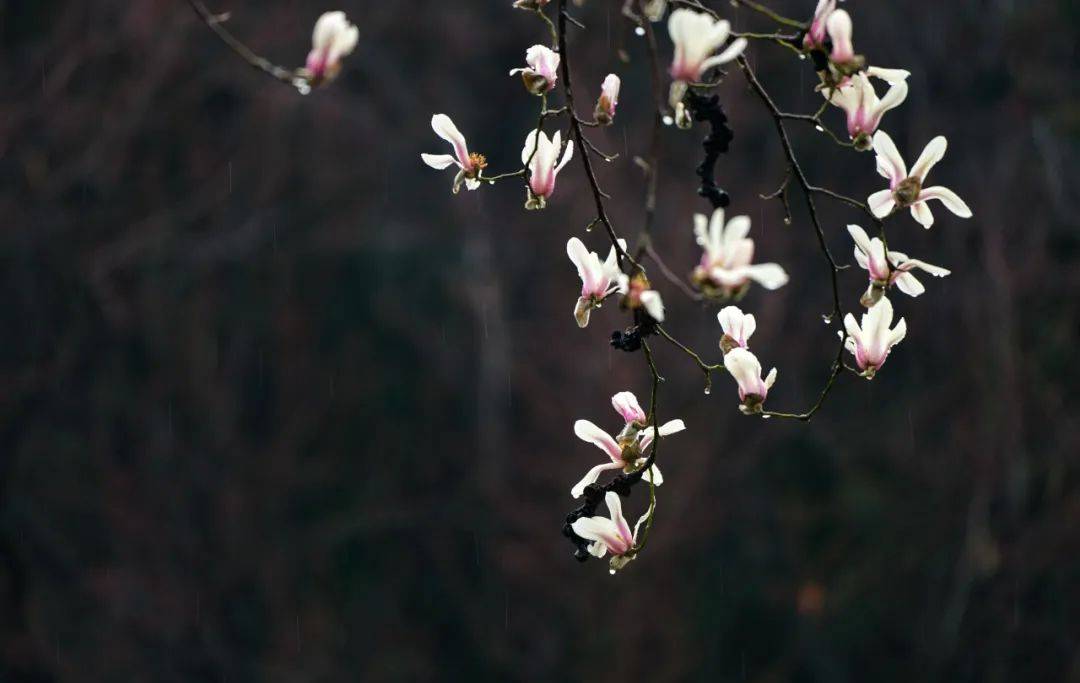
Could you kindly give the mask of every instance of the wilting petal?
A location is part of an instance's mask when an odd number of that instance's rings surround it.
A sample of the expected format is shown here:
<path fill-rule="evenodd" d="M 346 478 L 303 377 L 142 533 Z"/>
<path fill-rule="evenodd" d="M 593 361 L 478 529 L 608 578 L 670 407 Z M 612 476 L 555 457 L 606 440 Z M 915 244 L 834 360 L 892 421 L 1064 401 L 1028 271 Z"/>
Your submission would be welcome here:
<path fill-rule="evenodd" d="M 920 182 L 925 181 L 926 176 L 936 163 L 938 163 L 945 155 L 947 148 L 947 139 L 943 136 L 937 136 L 927 144 L 922 153 L 911 169 L 910 175 L 918 178 Z"/>
<path fill-rule="evenodd" d="M 574 425 L 575 435 L 582 440 L 592 444 L 596 446 L 607 453 L 614 463 L 622 465 L 622 450 L 617 443 L 614 438 L 594 424 L 587 420 L 577 420 Z"/>
<path fill-rule="evenodd" d="M 963 218 L 971 218 L 973 214 L 968 205 L 951 190 L 945 187 L 938 186 L 922 189 L 919 198 L 920 201 L 925 201 L 931 199 L 938 199 L 944 204 L 946 208 L 956 215 Z"/>

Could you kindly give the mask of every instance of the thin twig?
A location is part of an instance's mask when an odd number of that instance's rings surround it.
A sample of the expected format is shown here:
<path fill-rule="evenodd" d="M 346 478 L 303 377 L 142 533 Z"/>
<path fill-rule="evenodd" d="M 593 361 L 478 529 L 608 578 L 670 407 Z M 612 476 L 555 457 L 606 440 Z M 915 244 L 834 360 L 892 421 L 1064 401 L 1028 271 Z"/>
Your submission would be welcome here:
<path fill-rule="evenodd" d="M 216 34 L 220 40 L 251 66 L 290 86 L 299 90 L 303 93 L 311 87 L 308 79 L 296 70 L 287 69 L 277 65 L 255 53 L 223 26 L 223 22 L 227 15 L 216 15 L 209 10 L 201 0 L 188 0 L 188 3 L 208 28 Z"/>

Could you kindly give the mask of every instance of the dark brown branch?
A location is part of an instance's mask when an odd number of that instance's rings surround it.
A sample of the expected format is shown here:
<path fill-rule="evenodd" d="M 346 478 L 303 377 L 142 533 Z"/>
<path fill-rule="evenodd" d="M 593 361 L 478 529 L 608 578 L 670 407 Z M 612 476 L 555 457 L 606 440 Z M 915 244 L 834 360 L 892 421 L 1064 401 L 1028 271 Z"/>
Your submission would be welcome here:
<path fill-rule="evenodd" d="M 298 71 L 289 69 L 279 66 L 255 53 L 223 26 L 224 21 L 228 15 L 214 15 L 201 0 L 187 0 L 190 6 L 211 31 L 235 53 L 251 66 L 296 89 L 305 95 L 310 89 L 310 81 Z"/>

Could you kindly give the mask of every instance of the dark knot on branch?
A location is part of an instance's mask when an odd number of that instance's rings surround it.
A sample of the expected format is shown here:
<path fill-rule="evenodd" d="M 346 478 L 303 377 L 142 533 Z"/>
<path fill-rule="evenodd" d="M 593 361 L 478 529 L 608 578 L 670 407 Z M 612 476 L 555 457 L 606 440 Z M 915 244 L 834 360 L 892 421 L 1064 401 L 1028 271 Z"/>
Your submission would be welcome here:
<path fill-rule="evenodd" d="M 730 196 L 716 183 L 715 168 L 721 154 L 726 154 L 735 135 L 728 125 L 728 119 L 721 106 L 717 95 L 703 95 L 691 89 L 687 94 L 685 101 L 695 121 L 708 123 L 712 129 L 704 139 L 702 145 L 705 152 L 705 158 L 695 171 L 702 182 L 698 194 L 709 201 L 714 209 L 727 207 L 730 203 Z"/>

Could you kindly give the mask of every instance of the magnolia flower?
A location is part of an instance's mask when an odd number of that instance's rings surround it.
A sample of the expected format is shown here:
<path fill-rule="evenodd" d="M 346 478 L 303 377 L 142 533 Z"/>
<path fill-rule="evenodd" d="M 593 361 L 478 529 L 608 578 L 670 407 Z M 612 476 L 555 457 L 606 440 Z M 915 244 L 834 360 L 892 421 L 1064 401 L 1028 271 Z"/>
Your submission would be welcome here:
<path fill-rule="evenodd" d="M 854 316 L 848 313 L 844 321 L 848 336 L 844 345 L 855 357 L 858 367 L 863 371 L 862 375 L 868 379 L 872 379 L 885 362 L 893 346 L 903 340 L 906 334 L 906 322 L 902 317 L 894 329 L 889 329 L 893 318 L 893 306 L 887 297 L 882 297 L 879 302 L 862 315 L 861 326 L 857 324 Z"/>
<path fill-rule="evenodd" d="M 868 199 L 868 204 L 876 217 L 881 218 L 889 215 L 894 209 L 910 207 L 913 218 L 928 229 L 934 224 L 934 217 L 928 206 L 928 200 L 938 199 L 952 212 L 963 219 L 972 217 L 972 210 L 951 190 L 942 186 L 923 187 L 927 175 L 934 165 L 944 157 L 947 147 L 947 139 L 942 136 L 936 137 L 927 145 L 909 173 L 905 163 L 890 136 L 883 131 L 878 131 L 873 137 L 873 147 L 877 155 L 877 169 L 879 174 L 889 180 L 889 189 L 874 193 Z"/>
<path fill-rule="evenodd" d="M 650 22 L 657 22 L 661 20 L 667 8 L 667 0 L 646 0 L 643 9 L 645 16 Z"/>
<path fill-rule="evenodd" d="M 718 312 L 718 319 L 724 333 L 719 345 L 725 354 L 735 348 L 748 349 L 748 341 L 756 330 L 756 320 L 753 314 L 744 314 L 738 307 L 729 306 Z"/>
<path fill-rule="evenodd" d="M 608 125 L 613 121 L 618 103 L 619 94 L 621 86 L 621 80 L 616 74 L 609 74 L 603 82 L 602 87 L 601 94 L 596 105 L 594 113 L 594 118 L 600 125 Z"/>
<path fill-rule="evenodd" d="M 826 21 L 836 8 L 836 0 L 819 0 L 812 20 L 803 42 L 804 48 L 808 50 L 824 48 L 826 37 Z"/>
<path fill-rule="evenodd" d="M 340 70 L 340 60 L 354 51 L 358 40 L 358 28 L 347 21 L 345 13 L 340 11 L 331 11 L 321 15 L 315 25 L 312 38 L 313 47 L 307 58 L 306 69 L 310 73 L 309 80 L 315 84 L 334 79 Z"/>
<path fill-rule="evenodd" d="M 830 61 L 839 65 L 849 64 L 857 60 L 852 41 L 853 27 L 850 15 L 844 9 L 838 9 L 829 13 L 826 23 L 826 29 L 832 44 L 832 51 L 830 55 Z"/>
<path fill-rule="evenodd" d="M 746 237 L 752 223 L 748 216 L 736 216 L 725 225 L 725 214 L 723 209 L 716 209 L 710 219 L 701 214 L 695 214 L 695 233 L 698 244 L 703 247 L 704 253 L 700 265 L 695 269 L 694 278 L 698 284 L 717 289 L 725 297 L 741 295 L 752 279 L 768 289 L 774 290 L 786 284 L 789 279 L 782 267 L 774 263 L 751 265 L 754 254 L 754 241 Z"/>
<path fill-rule="evenodd" d="M 422 160 L 429 166 L 437 170 L 442 170 L 456 164 L 460 169 L 454 180 L 452 192 L 458 193 L 463 183 L 470 190 L 477 190 L 480 186 L 480 178 L 483 170 L 487 164 L 484 156 L 476 153 L 469 153 L 465 138 L 460 132 L 450 118 L 444 114 L 436 114 L 432 119 L 431 125 L 437 135 L 451 144 L 454 149 L 454 155 L 421 154 Z"/>
<path fill-rule="evenodd" d="M 545 94 L 554 88 L 557 80 L 557 73 L 560 63 L 560 55 L 544 45 L 537 44 L 529 48 L 526 53 L 527 68 L 517 68 L 510 71 L 510 75 L 520 74 L 527 90 L 531 93 L 537 95 Z"/>
<path fill-rule="evenodd" d="M 612 405 L 626 422 L 617 437 L 613 437 L 588 420 L 575 421 L 574 431 L 579 438 L 598 447 L 608 455 L 611 461 L 594 467 L 571 490 L 572 497 L 580 498 L 586 487 L 596 482 L 604 471 L 620 469 L 629 474 L 642 468 L 647 460 L 645 453 L 656 437 L 657 432 L 663 437 L 683 431 L 686 426 L 681 419 L 669 421 L 657 429 L 653 426 L 647 426 L 648 419 L 634 395 L 629 392 L 622 392 L 612 397 Z M 655 463 L 642 477 L 656 486 L 663 484 L 663 478 Z"/>
<path fill-rule="evenodd" d="M 650 317 L 657 322 L 663 322 L 665 318 L 665 310 L 663 301 L 659 292 L 651 289 L 651 283 L 639 272 L 633 279 L 624 274 L 619 275 L 618 291 L 625 296 L 623 305 L 631 309 L 643 308 Z"/>
<path fill-rule="evenodd" d="M 543 209 L 546 205 L 546 200 L 553 194 L 557 175 L 572 160 L 574 148 L 573 141 L 569 141 L 560 161 L 559 156 L 561 149 L 561 133 L 557 131 L 550 140 L 544 132 L 534 129 L 528 135 L 522 150 L 522 163 L 529 168 L 529 196 L 526 205 L 526 209 Z"/>
<path fill-rule="evenodd" d="M 582 538 L 594 542 L 589 545 L 589 553 L 601 559 L 609 552 L 615 557 L 612 561 L 612 573 L 633 558 L 625 557 L 634 547 L 641 524 L 647 520 L 651 511 L 647 511 L 637 522 L 632 533 L 623 514 L 621 500 L 616 492 L 607 492 L 604 498 L 610 514 L 610 518 L 598 516 L 577 519 L 571 526 L 574 532 Z"/>
<path fill-rule="evenodd" d="M 735 347 L 724 355 L 724 363 L 725 367 L 738 384 L 739 396 L 741 403 L 740 410 L 745 414 L 758 413 L 777 377 L 777 371 L 774 367 L 763 381 L 761 377 L 762 368 L 760 362 L 754 354 L 742 347 Z"/>
<path fill-rule="evenodd" d="M 671 13 L 668 23 L 669 34 L 674 44 L 674 58 L 669 72 L 676 83 L 672 89 L 672 105 L 681 100 L 687 84 L 699 82 L 708 69 L 732 61 L 742 53 L 748 42 L 742 38 L 735 39 L 720 55 L 709 56 L 729 39 L 730 23 L 725 20 L 717 20 L 706 14 L 680 8 Z"/>
<path fill-rule="evenodd" d="M 574 316 L 580 328 L 588 326 L 591 310 L 600 307 L 606 297 L 620 288 L 618 283 L 621 273 L 618 263 L 616 248 L 612 247 L 606 260 L 602 263 L 595 252 L 589 252 L 579 238 L 573 237 L 567 242 L 567 252 L 570 259 L 576 267 L 582 282 L 581 295 L 574 309 Z M 626 240 L 619 240 L 620 246 L 626 248 Z"/>
<path fill-rule="evenodd" d="M 925 288 L 911 271 L 915 269 L 920 269 L 936 277 L 944 277 L 951 274 L 949 270 L 929 264 L 923 261 L 909 258 L 906 254 L 887 249 L 880 238 L 870 239 L 865 231 L 859 225 L 848 225 L 848 230 L 855 242 L 855 257 L 860 267 L 869 272 L 870 285 L 860 302 L 867 307 L 874 306 L 894 283 L 900 291 L 915 298 L 924 292 Z"/>
<path fill-rule="evenodd" d="M 873 135 L 879 126 L 884 113 L 899 106 L 907 98 L 908 86 L 905 80 L 900 79 L 890 87 L 884 98 L 879 99 L 868 76 L 869 72 L 856 74 L 845 84 L 834 89 L 824 89 L 823 94 L 830 103 L 844 110 L 847 116 L 847 127 L 849 135 L 859 150 L 871 149 Z"/>

